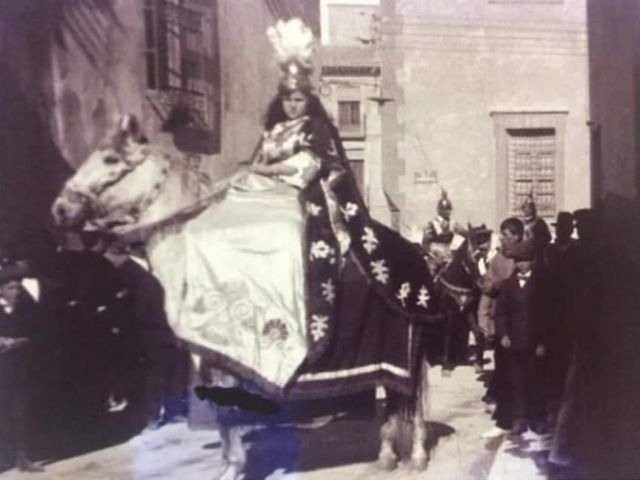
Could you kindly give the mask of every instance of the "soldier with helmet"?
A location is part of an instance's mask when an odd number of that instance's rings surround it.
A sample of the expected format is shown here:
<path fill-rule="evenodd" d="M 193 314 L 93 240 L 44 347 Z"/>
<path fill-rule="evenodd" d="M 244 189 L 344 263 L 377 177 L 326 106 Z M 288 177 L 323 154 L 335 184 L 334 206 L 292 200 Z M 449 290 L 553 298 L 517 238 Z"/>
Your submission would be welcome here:
<path fill-rule="evenodd" d="M 430 262 L 430 267 L 433 273 L 437 272 L 450 258 L 451 252 L 451 245 L 455 235 L 464 233 L 464 229 L 452 218 L 453 205 L 448 197 L 447 192 L 443 189 L 439 200 L 437 204 L 437 214 L 436 218 L 430 221 L 424 229 L 422 244 L 423 250 L 426 254 L 434 262 Z"/>
<path fill-rule="evenodd" d="M 532 191 L 530 192 L 521 205 L 522 219 L 525 227 L 523 240 L 533 242 L 535 248 L 536 258 L 539 259 L 550 242 L 552 237 L 549 228 L 544 220 L 537 215 L 537 209 Z"/>

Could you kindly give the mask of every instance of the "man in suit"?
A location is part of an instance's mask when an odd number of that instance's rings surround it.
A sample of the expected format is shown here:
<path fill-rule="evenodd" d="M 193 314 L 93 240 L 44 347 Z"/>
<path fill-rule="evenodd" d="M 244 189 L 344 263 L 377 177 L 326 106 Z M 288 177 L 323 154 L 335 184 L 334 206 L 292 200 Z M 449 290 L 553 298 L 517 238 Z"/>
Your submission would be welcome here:
<path fill-rule="evenodd" d="M 546 262 L 550 287 L 550 332 L 547 356 L 547 364 L 549 387 L 551 422 L 554 423 L 561 404 L 565 382 L 569 366 L 573 344 L 570 321 L 572 316 L 572 295 L 578 281 L 577 242 L 571 237 L 574 230 L 574 216 L 568 212 L 558 212 L 557 221 L 551 225 L 555 226 L 556 236 L 554 242 L 548 246 L 546 254 Z"/>
<path fill-rule="evenodd" d="M 135 257 L 127 246 L 114 243 L 107 248 L 105 256 L 116 269 L 117 282 L 120 287 L 117 303 L 121 304 L 121 316 L 127 316 L 129 325 L 122 325 L 121 341 L 129 353 L 120 356 L 125 362 L 120 369 L 123 375 L 125 370 L 131 370 L 126 364 L 126 356 L 133 354 L 142 360 L 143 373 L 144 401 L 147 419 L 147 429 L 154 430 L 166 423 L 185 417 L 187 413 L 187 392 L 189 377 L 190 356 L 186 351 L 178 347 L 178 342 L 168 322 L 164 309 L 164 291 L 160 283 L 147 269 L 143 261 Z"/>
<path fill-rule="evenodd" d="M 509 378 L 506 363 L 506 351 L 502 346 L 499 339 L 495 334 L 495 314 L 497 300 L 502 286 L 513 274 L 515 270 L 515 261 L 509 257 L 509 251 L 523 239 L 524 227 L 520 219 L 513 217 L 509 217 L 500 224 L 500 245 L 489 261 L 486 274 L 483 278 L 481 288 L 482 292 L 479 303 L 478 310 L 479 325 L 487 337 L 491 338 L 494 346 L 494 371 L 489 381 L 487 392 L 484 399 L 487 403 L 496 403 L 493 417 L 496 422 L 495 427 L 481 436 L 487 439 L 500 437 L 506 434 L 512 425 L 512 403 L 509 388 Z"/>
<path fill-rule="evenodd" d="M 28 274 L 23 265 L 4 265 L 0 270 L 0 411 L 2 415 L 2 423 L 6 428 L 9 440 L 2 443 L 10 448 L 14 456 L 14 465 L 23 471 L 37 472 L 43 469 L 30 461 L 27 454 L 31 432 L 30 424 L 31 406 L 34 386 L 37 384 L 35 355 L 38 351 L 38 340 L 37 315 L 33 301 L 23 289 L 21 281 Z"/>
<path fill-rule="evenodd" d="M 518 435 L 524 433 L 529 426 L 535 433 L 545 433 L 545 411 L 540 382 L 541 359 L 546 355 L 546 345 L 548 341 L 547 316 L 545 309 L 547 302 L 546 284 L 539 266 L 534 266 L 535 248 L 531 242 L 521 242 L 513 247 L 509 253 L 510 257 L 515 261 L 515 271 L 502 286 L 496 307 L 496 332 L 503 348 L 507 351 L 506 361 L 514 404 L 512 433 Z"/>

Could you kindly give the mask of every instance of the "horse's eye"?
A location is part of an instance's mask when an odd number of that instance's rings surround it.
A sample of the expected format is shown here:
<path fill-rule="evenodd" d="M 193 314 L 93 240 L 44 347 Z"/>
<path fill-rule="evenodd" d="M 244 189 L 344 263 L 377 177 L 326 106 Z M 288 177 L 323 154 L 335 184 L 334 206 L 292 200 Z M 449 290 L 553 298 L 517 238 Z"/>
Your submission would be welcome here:
<path fill-rule="evenodd" d="M 120 159 L 116 156 L 111 155 L 107 155 L 103 160 L 105 164 L 109 165 L 113 165 L 118 163 Z"/>

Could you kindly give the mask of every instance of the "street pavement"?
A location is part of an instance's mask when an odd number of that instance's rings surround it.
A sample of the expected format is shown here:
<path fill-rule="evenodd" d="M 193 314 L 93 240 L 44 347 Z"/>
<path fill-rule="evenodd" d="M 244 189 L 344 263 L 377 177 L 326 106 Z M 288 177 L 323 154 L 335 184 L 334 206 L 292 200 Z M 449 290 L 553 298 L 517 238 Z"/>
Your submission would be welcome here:
<path fill-rule="evenodd" d="M 346 417 L 325 424 L 321 422 L 297 429 L 280 427 L 255 431 L 247 435 L 249 467 L 246 480 L 317 480 L 324 479 L 361 480 L 391 480 L 408 479 L 431 480 L 540 480 L 546 477 L 540 473 L 536 457 L 523 453 L 518 445 L 508 440 L 481 441 L 480 434 L 492 427 L 492 423 L 481 399 L 485 389 L 471 367 L 458 367 L 449 378 L 443 378 L 439 367 L 430 370 L 430 409 L 428 421 L 430 458 L 426 471 L 418 473 L 411 470 L 408 462 L 402 462 L 394 472 L 381 472 L 375 467 L 381 418 L 365 420 Z M 75 457 L 46 464 L 44 473 L 22 473 L 12 470 L 0 475 L 0 480 L 59 480 L 72 478 L 82 480 L 167 480 L 214 479 L 221 466 L 220 442 L 216 432 L 208 430 L 190 431 L 184 423 L 166 426 L 156 431 L 143 433 L 121 444 Z"/>

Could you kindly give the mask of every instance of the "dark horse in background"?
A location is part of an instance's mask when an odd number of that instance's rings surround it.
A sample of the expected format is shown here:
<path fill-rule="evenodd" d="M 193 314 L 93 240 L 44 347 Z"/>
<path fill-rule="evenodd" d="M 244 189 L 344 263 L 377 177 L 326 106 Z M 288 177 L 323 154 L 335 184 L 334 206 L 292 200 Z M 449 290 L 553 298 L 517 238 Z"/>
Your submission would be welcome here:
<path fill-rule="evenodd" d="M 473 331 L 476 342 L 474 360 L 477 371 L 481 370 L 484 348 L 484 336 L 478 326 L 477 317 L 477 309 L 480 296 L 480 283 L 482 276 L 478 263 L 488 252 L 492 232 L 483 225 L 476 227 L 469 225 L 463 241 L 457 248 L 453 249 L 447 259 L 439 262 L 427 252 L 425 258 L 435 276 L 436 298 L 442 321 L 430 327 L 427 351 L 429 364 L 442 364 L 443 376 L 449 376 L 455 366 L 467 363 L 469 330 Z"/>

